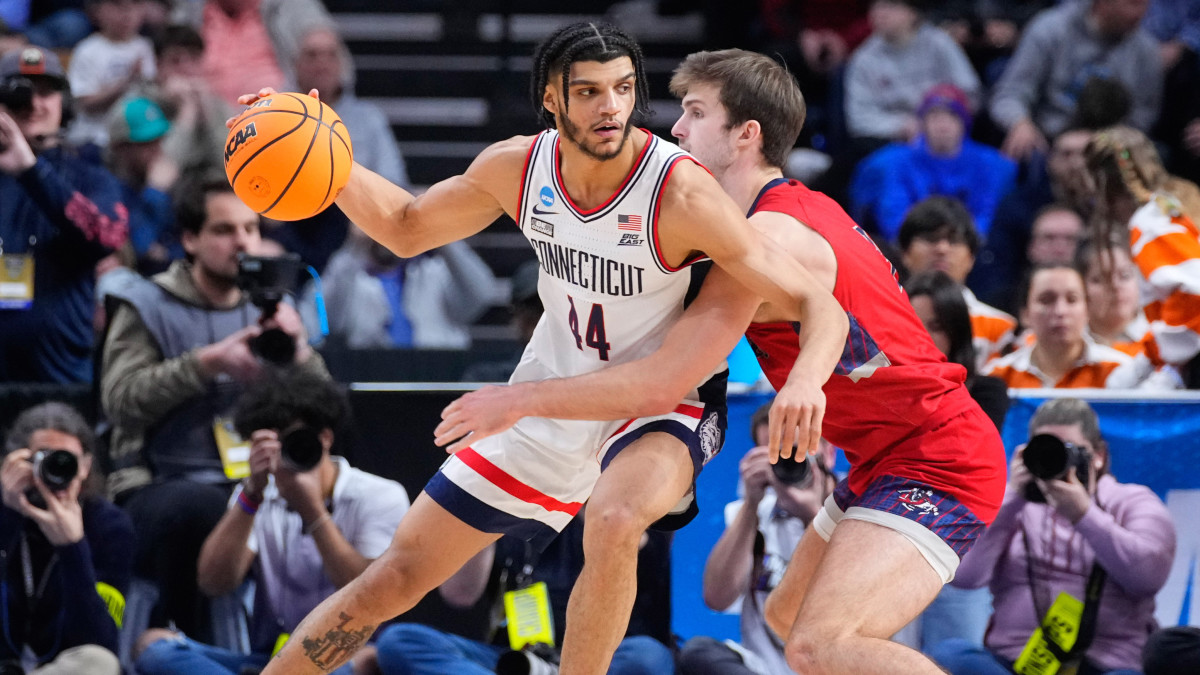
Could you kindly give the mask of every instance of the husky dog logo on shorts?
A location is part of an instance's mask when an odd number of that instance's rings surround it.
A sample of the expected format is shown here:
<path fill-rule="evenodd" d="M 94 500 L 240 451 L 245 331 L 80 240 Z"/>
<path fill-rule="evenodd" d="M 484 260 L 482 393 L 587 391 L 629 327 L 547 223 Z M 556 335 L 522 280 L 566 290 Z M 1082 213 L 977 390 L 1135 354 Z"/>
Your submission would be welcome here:
<path fill-rule="evenodd" d="M 722 442 L 720 430 L 717 423 L 717 415 L 715 412 L 708 415 L 699 427 L 698 432 L 701 445 L 701 449 L 704 455 L 704 464 L 708 463 L 720 449 Z"/>
<path fill-rule="evenodd" d="M 935 516 L 939 515 L 939 511 L 937 507 L 930 499 L 934 493 L 930 490 L 920 488 L 912 488 L 898 491 L 898 501 L 907 511 L 920 512 L 920 515 L 930 515 Z"/>

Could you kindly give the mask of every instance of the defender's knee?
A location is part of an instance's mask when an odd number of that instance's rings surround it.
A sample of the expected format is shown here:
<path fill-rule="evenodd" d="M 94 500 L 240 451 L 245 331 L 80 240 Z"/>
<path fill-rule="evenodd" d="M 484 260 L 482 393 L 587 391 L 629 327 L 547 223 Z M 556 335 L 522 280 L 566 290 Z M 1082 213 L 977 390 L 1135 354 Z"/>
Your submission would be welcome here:
<path fill-rule="evenodd" d="M 824 675 L 831 673 L 829 659 L 830 655 L 847 648 L 839 637 L 817 630 L 805 630 L 805 626 L 798 626 L 794 634 L 790 636 L 785 646 L 785 657 L 789 666 L 799 675 Z"/>

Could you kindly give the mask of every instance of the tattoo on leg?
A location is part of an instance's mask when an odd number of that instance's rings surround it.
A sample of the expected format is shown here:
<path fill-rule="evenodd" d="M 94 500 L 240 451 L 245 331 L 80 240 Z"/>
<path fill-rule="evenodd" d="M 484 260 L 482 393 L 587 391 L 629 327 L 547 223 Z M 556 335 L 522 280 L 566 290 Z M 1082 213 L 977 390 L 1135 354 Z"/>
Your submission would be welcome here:
<path fill-rule="evenodd" d="M 312 662 L 326 672 L 340 665 L 350 658 L 359 648 L 363 646 L 375 630 L 375 626 L 367 625 L 356 631 L 347 630 L 346 625 L 354 618 L 343 612 L 339 612 L 341 623 L 329 630 L 320 638 L 304 638 L 302 642 L 303 651 Z"/>

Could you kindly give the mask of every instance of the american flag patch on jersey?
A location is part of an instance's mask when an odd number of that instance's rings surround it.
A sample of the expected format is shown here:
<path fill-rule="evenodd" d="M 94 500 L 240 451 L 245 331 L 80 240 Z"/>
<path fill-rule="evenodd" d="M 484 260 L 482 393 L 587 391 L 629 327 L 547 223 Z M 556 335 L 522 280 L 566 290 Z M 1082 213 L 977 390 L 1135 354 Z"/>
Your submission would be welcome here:
<path fill-rule="evenodd" d="M 622 230 L 637 231 L 641 231 L 642 219 L 641 215 L 618 215 L 617 219 L 618 223 L 618 229 Z"/>

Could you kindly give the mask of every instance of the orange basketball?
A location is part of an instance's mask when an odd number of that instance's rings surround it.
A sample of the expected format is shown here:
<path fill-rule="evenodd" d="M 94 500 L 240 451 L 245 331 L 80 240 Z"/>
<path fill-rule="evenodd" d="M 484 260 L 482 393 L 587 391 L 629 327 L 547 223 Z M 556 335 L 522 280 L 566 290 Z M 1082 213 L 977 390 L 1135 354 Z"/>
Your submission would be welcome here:
<path fill-rule="evenodd" d="M 345 125 L 330 107 L 309 95 L 283 92 L 259 99 L 236 118 L 227 138 L 224 155 L 226 175 L 236 194 L 252 209 L 264 216 L 281 221 L 292 221 L 314 216 L 329 206 L 345 186 L 352 166 L 353 155 L 350 138 Z"/>

